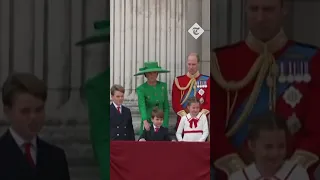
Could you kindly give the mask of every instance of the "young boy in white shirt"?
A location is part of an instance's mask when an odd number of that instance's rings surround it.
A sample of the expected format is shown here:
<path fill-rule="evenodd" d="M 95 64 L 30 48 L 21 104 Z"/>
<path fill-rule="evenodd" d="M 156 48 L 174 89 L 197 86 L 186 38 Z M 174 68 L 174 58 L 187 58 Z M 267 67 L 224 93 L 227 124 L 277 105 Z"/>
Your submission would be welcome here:
<path fill-rule="evenodd" d="M 205 142 L 209 134 L 208 126 L 208 122 L 207 118 L 205 114 L 200 113 L 200 104 L 199 100 L 194 97 L 190 98 L 188 101 L 187 107 L 189 111 L 187 115 L 182 117 L 180 122 L 176 133 L 176 137 L 178 141 L 201 142 Z M 183 133 L 183 138 L 182 136 Z"/>
<path fill-rule="evenodd" d="M 288 132 L 287 127 L 285 120 L 277 116 L 272 111 L 267 113 L 253 119 L 252 120 L 249 125 L 249 131 L 248 138 L 249 142 L 249 147 L 252 152 L 254 156 L 254 162 L 242 170 L 236 172 L 230 176 L 229 180 L 309 180 L 309 178 L 306 170 L 300 166 L 289 161 L 285 160 L 287 151 L 286 147 L 287 145 L 287 136 Z"/>

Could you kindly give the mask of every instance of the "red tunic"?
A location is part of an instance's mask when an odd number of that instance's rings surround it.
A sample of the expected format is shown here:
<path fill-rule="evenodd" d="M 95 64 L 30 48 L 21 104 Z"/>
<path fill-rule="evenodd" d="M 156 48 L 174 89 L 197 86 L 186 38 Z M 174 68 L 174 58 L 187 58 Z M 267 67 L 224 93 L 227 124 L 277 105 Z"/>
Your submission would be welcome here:
<path fill-rule="evenodd" d="M 319 156 L 320 152 L 320 133 L 319 129 L 320 125 L 319 115 L 320 91 L 320 54 L 318 49 L 316 53 L 309 62 L 309 72 L 311 76 L 311 81 L 308 83 L 292 83 L 291 86 L 292 86 L 300 91 L 302 95 L 301 101 L 293 108 L 287 103 L 285 101 L 282 95 L 277 99 L 276 108 L 276 113 L 287 119 L 295 112 L 303 127 L 298 132 L 293 135 L 293 140 L 290 148 L 292 153 L 288 154 L 294 159 L 297 159 L 298 155 L 307 159 L 309 159 L 308 154 L 310 152 L 312 156 Z M 215 163 L 222 158 L 232 154 L 239 155 L 244 161 L 243 151 L 240 153 L 231 143 L 229 139 L 226 135 L 226 119 L 227 95 L 226 91 L 219 86 L 211 76 L 213 84 L 211 88 L 212 106 L 211 105 L 214 116 L 211 117 L 210 129 L 211 135 L 211 156 L 213 163 Z M 243 41 L 233 45 L 217 49 L 215 51 L 222 75 L 226 81 L 240 81 L 246 76 L 259 54 L 251 50 L 246 43 Z M 235 111 L 241 104 L 252 92 L 254 81 L 252 81 L 245 87 L 238 92 L 238 97 L 234 107 Z M 286 45 L 280 50 L 273 54 L 276 60 L 289 46 L 294 44 L 296 42 L 288 41 Z M 308 168 L 311 177 L 314 177 L 313 173 L 319 162 L 319 158 L 318 161 L 309 167 Z M 227 178 L 226 174 L 218 170 L 217 175 L 219 180 L 226 180 Z M 231 94 L 231 99 L 234 99 L 234 93 Z M 227 160 L 231 162 L 232 158 Z M 300 163 L 304 160 L 300 159 Z M 246 149 L 245 144 L 243 149 Z"/>
<path fill-rule="evenodd" d="M 187 99 L 191 97 L 195 97 L 201 101 L 200 102 L 200 108 L 203 113 L 207 115 L 209 114 L 210 110 L 210 80 L 209 76 L 204 75 L 197 73 L 195 76 L 196 81 L 197 81 L 195 85 L 199 87 L 196 90 L 195 96 L 193 92 L 192 92 L 187 96 L 188 93 L 191 87 L 192 86 L 188 83 L 191 81 L 190 75 L 186 74 L 187 75 L 178 76 L 173 83 L 172 88 L 172 105 L 174 112 L 178 115 L 177 117 L 177 121 L 176 128 L 178 127 L 180 120 L 182 116 L 186 115 L 187 108 L 186 105 Z M 185 89 L 186 90 L 181 90 L 181 88 Z"/>

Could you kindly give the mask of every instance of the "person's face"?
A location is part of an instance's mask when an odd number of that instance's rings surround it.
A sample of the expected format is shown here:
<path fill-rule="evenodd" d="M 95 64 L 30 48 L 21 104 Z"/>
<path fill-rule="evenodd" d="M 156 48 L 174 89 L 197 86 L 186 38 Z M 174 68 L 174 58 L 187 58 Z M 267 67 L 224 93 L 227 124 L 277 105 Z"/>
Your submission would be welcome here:
<path fill-rule="evenodd" d="M 282 164 L 285 158 L 286 154 L 286 136 L 285 131 L 281 130 L 274 130 L 272 131 L 262 130 L 259 136 L 256 140 L 252 142 L 250 140 L 249 145 L 249 147 L 253 153 L 255 157 L 256 162 L 259 162 L 270 169 L 270 171 L 276 171 Z"/>
<path fill-rule="evenodd" d="M 121 106 L 119 105 L 123 104 L 124 98 L 124 93 L 123 93 L 119 91 L 115 91 L 114 93 L 115 94 L 111 96 L 112 100 L 116 105 Z"/>
<path fill-rule="evenodd" d="M 153 124 L 157 127 L 160 127 L 163 123 L 163 118 L 159 118 L 155 116 L 156 117 L 152 118 L 152 120 Z"/>
<path fill-rule="evenodd" d="M 200 104 L 198 103 L 191 103 L 189 107 L 188 105 L 188 109 L 191 115 L 195 116 L 198 115 L 198 114 L 200 110 Z"/>
<path fill-rule="evenodd" d="M 25 93 L 21 93 L 14 96 L 12 107 L 4 107 L 4 111 L 7 117 L 11 120 L 13 130 L 14 129 L 20 135 L 24 138 L 29 139 L 33 138 L 34 137 L 39 133 L 43 126 L 45 118 L 45 103 L 40 99 L 30 94 Z"/>
<path fill-rule="evenodd" d="M 158 73 L 159 72 L 150 72 L 145 74 L 147 79 L 149 82 L 153 82 L 157 81 Z"/>
<path fill-rule="evenodd" d="M 248 25 L 250 30 L 254 36 L 255 37 L 263 41 L 267 41 L 273 38 L 280 30 L 283 24 L 284 17 L 285 15 L 285 11 L 283 7 L 282 8 L 281 0 L 247 0 L 247 17 Z"/>
<path fill-rule="evenodd" d="M 198 67 L 199 65 L 198 61 L 197 56 L 193 55 L 190 55 L 187 60 L 187 62 L 188 72 L 193 75 L 194 74 L 198 71 Z"/>

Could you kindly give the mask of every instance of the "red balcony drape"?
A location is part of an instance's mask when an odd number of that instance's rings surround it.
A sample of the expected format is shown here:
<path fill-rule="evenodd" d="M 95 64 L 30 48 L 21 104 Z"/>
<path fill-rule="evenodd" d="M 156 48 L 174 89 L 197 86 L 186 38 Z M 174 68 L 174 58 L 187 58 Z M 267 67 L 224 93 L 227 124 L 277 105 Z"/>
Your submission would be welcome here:
<path fill-rule="evenodd" d="M 152 142 L 154 141 L 145 142 L 112 141 L 110 145 L 110 179 L 113 180 L 210 180 L 210 144 L 207 142 L 203 143 L 189 142 Z"/>

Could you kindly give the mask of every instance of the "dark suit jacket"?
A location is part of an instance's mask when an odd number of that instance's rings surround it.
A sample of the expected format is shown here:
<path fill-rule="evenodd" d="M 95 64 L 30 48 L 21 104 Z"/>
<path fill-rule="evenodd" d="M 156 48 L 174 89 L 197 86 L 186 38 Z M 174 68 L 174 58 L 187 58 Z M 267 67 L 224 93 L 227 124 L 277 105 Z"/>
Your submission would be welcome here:
<path fill-rule="evenodd" d="M 49 144 L 38 138 L 37 141 L 37 163 L 35 168 L 31 167 L 28 163 L 22 151 L 18 146 L 12 136 L 9 130 L 0 138 L 0 179 L 3 180 L 70 180 L 68 166 L 65 154 L 63 150 L 55 146 Z"/>
<path fill-rule="evenodd" d="M 135 140 L 135 136 L 133 128 L 132 119 L 132 117 L 130 109 L 122 105 L 121 111 L 121 115 L 116 108 L 112 102 L 110 105 L 110 136 L 111 140 L 129 140 L 133 141 Z"/>
<path fill-rule="evenodd" d="M 163 127 L 161 126 L 158 132 L 155 132 L 153 126 L 153 125 L 151 126 L 149 131 L 144 130 L 142 134 L 139 139 L 145 138 L 144 139 L 147 141 L 170 141 L 172 140 L 169 134 L 168 128 Z"/>

